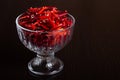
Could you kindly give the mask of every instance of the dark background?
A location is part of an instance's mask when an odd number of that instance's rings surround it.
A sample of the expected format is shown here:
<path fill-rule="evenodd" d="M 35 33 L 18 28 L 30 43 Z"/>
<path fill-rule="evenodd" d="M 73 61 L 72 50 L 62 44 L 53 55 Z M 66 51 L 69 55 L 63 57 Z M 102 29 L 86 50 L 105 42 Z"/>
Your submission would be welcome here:
<path fill-rule="evenodd" d="M 0 77 L 5 79 L 2 80 L 10 79 L 15 80 L 88 80 L 92 79 L 101 80 L 119 80 L 120 78 L 120 0 L 1 0 L 0 3 Z M 30 7 L 42 6 L 45 5 L 50 5 L 55 6 L 62 10 L 68 10 L 68 12 L 74 16 L 76 20 L 76 23 L 73 37 L 70 43 L 61 50 L 61 51 L 57 52 L 56 56 L 61 59 L 64 63 L 65 64 L 64 69 L 61 73 L 53 76 L 46 77 L 37 77 L 33 76 L 29 73 L 27 68 L 27 64 L 31 59 L 35 57 L 36 54 L 33 53 L 23 46 L 18 37 L 15 24 L 15 20 L 17 16 L 25 11 Z"/>

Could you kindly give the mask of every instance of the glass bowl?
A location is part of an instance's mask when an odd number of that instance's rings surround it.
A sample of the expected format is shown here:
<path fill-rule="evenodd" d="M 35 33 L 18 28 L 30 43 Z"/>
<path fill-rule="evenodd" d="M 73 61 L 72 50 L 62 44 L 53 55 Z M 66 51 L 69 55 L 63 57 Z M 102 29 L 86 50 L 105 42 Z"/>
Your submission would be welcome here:
<path fill-rule="evenodd" d="M 51 31 L 46 31 L 44 32 L 31 30 L 23 27 L 19 25 L 18 21 L 19 17 L 23 14 L 19 15 L 16 19 L 16 27 L 20 41 L 24 44 L 25 47 L 34 52 L 35 52 L 37 56 L 28 63 L 28 69 L 33 73 L 39 75 L 52 75 L 57 73 L 61 71 L 62 70 L 64 65 L 62 61 L 54 56 L 55 53 L 60 50 L 67 44 L 69 43 L 72 38 L 73 31 L 75 23 L 75 20 L 73 16 L 69 14 L 68 13 L 68 17 L 72 20 L 72 24 L 71 26 L 64 29 L 62 29 Z"/>

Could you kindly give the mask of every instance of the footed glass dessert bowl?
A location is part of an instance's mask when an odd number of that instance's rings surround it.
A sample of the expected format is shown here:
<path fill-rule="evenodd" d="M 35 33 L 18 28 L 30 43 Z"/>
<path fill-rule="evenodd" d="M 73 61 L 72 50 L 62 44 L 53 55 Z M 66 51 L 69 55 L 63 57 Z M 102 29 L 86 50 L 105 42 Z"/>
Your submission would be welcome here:
<path fill-rule="evenodd" d="M 69 43 L 72 38 L 73 30 L 75 22 L 75 21 L 74 17 L 65 11 L 66 12 L 63 12 L 56 9 L 58 8 L 52 7 L 43 7 L 39 8 L 32 8 L 28 9 L 28 11 L 20 15 L 16 18 L 16 26 L 18 34 L 20 40 L 24 45 L 25 47 L 34 52 L 37 53 L 37 56 L 28 63 L 28 69 L 33 73 L 39 75 L 52 75 L 57 73 L 61 71 L 62 70 L 64 65 L 62 61 L 54 56 L 56 52 L 62 49 L 65 45 Z"/>

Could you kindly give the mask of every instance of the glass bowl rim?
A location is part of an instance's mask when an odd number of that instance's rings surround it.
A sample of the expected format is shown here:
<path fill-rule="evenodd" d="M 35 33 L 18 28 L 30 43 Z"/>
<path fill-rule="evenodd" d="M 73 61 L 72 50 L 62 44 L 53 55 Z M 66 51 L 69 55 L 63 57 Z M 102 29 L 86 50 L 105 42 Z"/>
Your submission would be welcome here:
<path fill-rule="evenodd" d="M 68 17 L 69 15 L 70 17 L 71 18 L 73 22 L 72 22 L 71 26 L 68 27 L 60 30 L 45 31 L 44 32 L 42 31 L 35 30 L 37 31 L 33 30 L 32 30 L 22 27 L 23 26 L 19 25 L 18 21 L 19 17 L 23 14 L 18 15 L 18 16 L 15 21 L 17 27 L 18 27 L 26 31 L 33 32 L 39 32 L 44 33 L 55 32 L 53 31 L 58 32 L 56 31 L 61 32 L 63 31 L 71 28 L 74 27 L 75 23 L 75 19 L 72 15 L 68 13 Z"/>

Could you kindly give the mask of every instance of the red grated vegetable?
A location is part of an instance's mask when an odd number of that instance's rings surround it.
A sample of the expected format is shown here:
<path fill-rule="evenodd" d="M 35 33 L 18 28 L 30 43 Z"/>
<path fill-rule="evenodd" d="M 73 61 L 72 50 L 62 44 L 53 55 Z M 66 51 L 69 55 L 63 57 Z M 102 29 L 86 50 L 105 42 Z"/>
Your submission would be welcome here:
<path fill-rule="evenodd" d="M 72 20 L 68 18 L 68 12 L 66 11 L 61 11 L 56 8 L 57 7 L 51 7 L 45 6 L 43 7 L 37 8 L 33 8 L 31 7 L 23 14 L 19 17 L 19 23 L 21 26 L 31 30 L 35 30 L 50 31 L 55 30 L 57 29 L 69 27 L 72 23 Z"/>
<path fill-rule="evenodd" d="M 57 45 L 59 46 L 64 44 L 65 43 L 69 40 L 70 40 L 70 35 L 71 37 L 70 33 L 72 33 L 72 30 L 70 29 L 67 30 L 66 28 L 70 27 L 72 24 L 73 23 L 72 20 L 68 14 L 69 13 L 65 10 L 66 11 L 61 11 L 56 8 L 56 7 L 45 6 L 43 7 L 37 8 L 33 8 L 31 7 L 24 13 L 18 18 L 18 23 L 23 27 L 27 29 L 29 29 L 35 31 L 45 32 L 48 31 L 49 32 L 48 33 L 31 32 L 23 30 L 26 42 L 29 43 L 29 42 L 38 47 L 49 47 L 53 46 L 53 47 Z M 61 30 L 60 32 L 58 31 L 54 31 L 57 30 Z M 49 31 L 50 31 L 51 31 L 50 34 Z"/>

